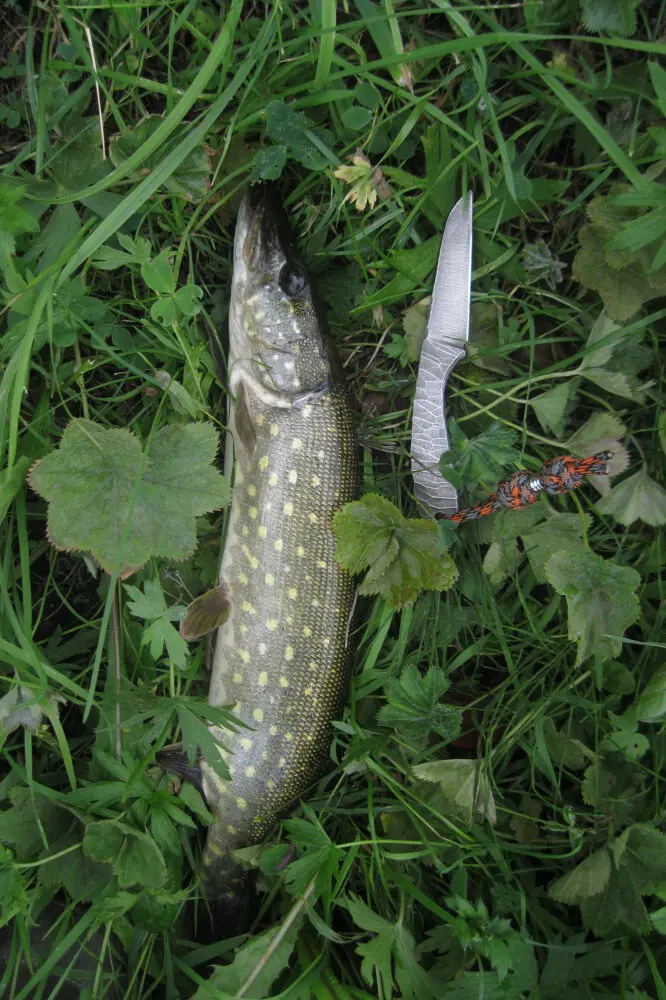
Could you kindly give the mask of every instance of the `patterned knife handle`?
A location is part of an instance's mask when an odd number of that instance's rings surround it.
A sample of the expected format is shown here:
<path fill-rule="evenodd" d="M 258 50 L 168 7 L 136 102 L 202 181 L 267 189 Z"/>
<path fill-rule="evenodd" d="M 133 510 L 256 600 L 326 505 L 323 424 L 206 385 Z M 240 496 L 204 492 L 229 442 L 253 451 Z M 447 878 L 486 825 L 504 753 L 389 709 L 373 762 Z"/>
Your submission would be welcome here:
<path fill-rule="evenodd" d="M 442 477 L 437 467 L 441 454 L 449 450 L 449 442 L 445 414 L 445 395 L 448 376 L 455 364 L 465 356 L 465 350 L 448 342 L 426 341 L 423 346 L 419 366 L 418 378 L 414 400 L 412 434 L 412 470 L 416 497 L 434 513 L 454 513 L 458 508 L 457 493 L 454 487 Z"/>

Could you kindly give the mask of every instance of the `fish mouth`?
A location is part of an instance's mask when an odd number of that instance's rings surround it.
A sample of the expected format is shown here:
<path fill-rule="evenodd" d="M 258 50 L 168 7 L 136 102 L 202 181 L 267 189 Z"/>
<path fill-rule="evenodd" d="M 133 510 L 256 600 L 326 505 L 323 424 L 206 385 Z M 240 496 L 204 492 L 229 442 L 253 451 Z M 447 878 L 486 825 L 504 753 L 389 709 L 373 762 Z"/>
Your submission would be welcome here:
<path fill-rule="evenodd" d="M 250 274 L 273 272 L 288 256 L 288 234 L 286 218 L 277 189 L 271 184 L 258 184 L 249 188 L 242 202 L 237 221 L 234 251 L 234 262 L 241 272 Z"/>

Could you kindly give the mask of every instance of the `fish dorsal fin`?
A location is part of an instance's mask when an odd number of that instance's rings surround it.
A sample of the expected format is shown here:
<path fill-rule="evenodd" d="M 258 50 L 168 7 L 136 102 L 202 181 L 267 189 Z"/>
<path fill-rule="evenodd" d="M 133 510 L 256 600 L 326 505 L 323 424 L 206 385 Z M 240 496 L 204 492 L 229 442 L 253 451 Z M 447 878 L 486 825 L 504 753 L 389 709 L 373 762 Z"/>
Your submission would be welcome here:
<path fill-rule="evenodd" d="M 253 454 L 256 443 L 257 436 L 255 426 L 249 408 L 247 400 L 247 390 L 244 383 L 241 381 L 238 386 L 236 393 L 236 397 L 234 421 L 235 436 L 238 443 L 245 449 L 249 456 Z"/>
<path fill-rule="evenodd" d="M 156 754 L 157 764 L 166 772 L 176 775 L 183 780 L 191 782 L 203 795 L 203 778 L 198 759 L 194 764 L 190 764 L 187 753 L 183 749 L 182 743 L 167 745 Z"/>

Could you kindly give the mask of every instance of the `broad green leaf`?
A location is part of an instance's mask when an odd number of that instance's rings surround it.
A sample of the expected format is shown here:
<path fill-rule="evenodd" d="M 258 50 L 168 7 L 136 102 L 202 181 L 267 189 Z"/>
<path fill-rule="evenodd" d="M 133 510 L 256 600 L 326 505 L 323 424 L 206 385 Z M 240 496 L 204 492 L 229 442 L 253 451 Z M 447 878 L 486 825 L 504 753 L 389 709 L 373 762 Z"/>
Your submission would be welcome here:
<path fill-rule="evenodd" d="M 612 871 L 607 887 L 600 893 L 581 902 L 581 911 L 584 924 L 592 929 L 597 936 L 604 937 L 611 935 L 614 931 L 627 928 L 640 934 L 649 933 L 650 925 L 640 892 L 633 883 L 630 875 L 626 868 L 622 867 L 617 871 Z"/>
<path fill-rule="evenodd" d="M 173 296 L 174 301 L 177 307 L 182 314 L 188 317 L 192 317 L 198 315 L 202 310 L 201 301 L 203 297 L 203 289 L 194 283 L 189 283 L 177 289 Z"/>
<path fill-rule="evenodd" d="M 202 200 L 208 192 L 210 186 L 211 164 L 208 152 L 204 144 L 200 143 L 192 149 L 166 181 L 166 186 L 172 193 L 180 195 L 193 202 Z M 149 115 L 140 121 L 132 128 L 113 138 L 109 146 L 109 157 L 115 167 L 120 167 L 136 154 L 164 123 L 164 119 L 158 115 Z M 135 180 L 142 179 L 154 171 L 164 159 L 165 155 L 173 151 L 177 145 L 187 134 L 188 124 L 184 123 L 176 127 L 169 139 L 156 151 L 143 160 L 140 170 L 128 175 Z"/>
<path fill-rule="evenodd" d="M 75 420 L 65 429 L 59 447 L 37 463 L 30 473 L 30 485 L 49 502 L 48 521 L 49 538 L 57 547 L 75 551 L 90 551 L 107 572 L 128 576 L 154 555 L 183 560 L 196 546 L 195 517 L 229 503 L 230 493 L 227 482 L 212 466 L 218 446 L 218 435 L 211 425 L 203 423 L 163 427 L 153 436 L 146 454 L 137 439 L 127 429 L 108 430 L 88 420 Z"/>
<path fill-rule="evenodd" d="M 266 133 L 279 146 L 286 146 L 290 155 L 311 170 L 322 170 L 336 160 L 332 155 L 330 160 L 324 155 L 313 140 L 313 136 L 318 134 L 309 124 L 303 112 L 298 112 L 281 100 L 273 100 L 266 107 Z"/>
<path fill-rule="evenodd" d="M 300 913 L 281 938 L 276 947 L 271 947 L 273 941 L 282 930 L 280 924 L 262 933 L 252 935 L 247 942 L 236 949 L 233 962 L 225 966 L 216 966 L 206 984 L 200 987 L 194 995 L 192 1000 L 224 1000 L 235 997 L 252 974 L 252 981 L 242 994 L 250 1000 L 259 1000 L 271 994 L 271 988 L 278 977 L 287 967 L 297 942 L 304 917 Z"/>
<path fill-rule="evenodd" d="M 255 155 L 252 166 L 252 181 L 273 181 L 279 178 L 286 163 L 288 153 L 286 145 L 275 145 L 264 149 L 259 150 Z"/>
<path fill-rule="evenodd" d="M 646 389 L 633 375 L 615 371 L 610 371 L 604 368 L 590 368 L 585 370 L 584 376 L 588 379 L 607 392 L 630 400 L 637 403 L 644 403 L 646 396 Z"/>
<path fill-rule="evenodd" d="M 590 855 L 563 876 L 554 881 L 548 889 L 548 893 L 551 898 L 563 903 L 578 903 L 603 891 L 608 884 L 611 874 L 611 854 L 606 846 Z"/>
<path fill-rule="evenodd" d="M 659 294 L 649 281 L 644 270 L 638 262 L 631 263 L 622 271 L 614 270 L 607 264 L 605 240 L 589 226 L 584 226 L 579 232 L 580 249 L 576 255 L 572 267 L 573 277 L 587 288 L 598 291 L 604 303 L 605 310 L 609 317 L 618 322 L 623 322 L 631 318 L 638 310 L 643 303 Z"/>
<path fill-rule="evenodd" d="M 521 554 L 515 539 L 504 538 L 498 541 L 493 541 L 486 552 L 483 562 L 483 570 L 488 575 L 490 582 L 493 586 L 499 586 L 515 571 L 521 560 Z"/>
<path fill-rule="evenodd" d="M 441 698 L 450 685 L 440 668 L 432 667 L 423 676 L 414 664 L 406 666 L 399 679 L 388 680 L 385 690 L 387 704 L 380 709 L 377 717 L 379 724 L 393 727 L 400 735 L 420 745 L 424 744 L 430 732 L 434 731 L 444 740 L 451 741 L 460 734 L 461 728 L 462 711 L 458 708 L 441 703 Z"/>
<path fill-rule="evenodd" d="M 113 869 L 117 876 L 121 887 L 143 886 L 147 888 L 157 889 L 164 884 L 167 874 L 166 866 L 162 854 L 157 845 L 150 837 L 137 831 L 136 833 L 126 835 L 119 853 L 113 862 Z"/>
<path fill-rule="evenodd" d="M 406 341 L 406 351 L 407 359 L 412 362 L 418 361 L 421 353 L 421 349 L 427 333 L 427 321 L 431 301 L 431 297 L 427 296 L 409 307 L 403 314 L 402 323 Z"/>
<path fill-rule="evenodd" d="M 573 379 L 561 382 L 552 389 L 532 399 L 531 404 L 539 423 L 547 433 L 551 433 L 558 437 L 563 433 L 567 420 L 579 383 L 579 379 Z"/>
<path fill-rule="evenodd" d="M 643 722 L 651 723 L 660 721 L 666 714 L 666 667 L 660 667 L 652 677 L 643 690 L 638 701 L 637 710 L 637 719 Z"/>
<path fill-rule="evenodd" d="M 639 471 L 611 489 L 598 503 L 599 513 L 609 514 L 622 524 L 630 525 L 639 519 L 650 525 L 657 526 L 666 523 L 666 490 L 648 476 L 645 465 Z"/>
<path fill-rule="evenodd" d="M 574 455 L 585 456 L 604 449 L 604 442 L 615 442 L 622 438 L 626 432 L 626 427 L 616 416 L 606 411 L 600 411 L 593 414 L 584 425 L 567 439 L 567 447 Z"/>
<path fill-rule="evenodd" d="M 533 244 L 526 244 L 523 249 L 522 260 L 523 266 L 530 282 L 537 282 L 544 281 L 549 288 L 554 291 L 556 287 L 564 278 L 565 264 L 561 262 L 544 241 L 541 240 Z"/>
<path fill-rule="evenodd" d="M 325 903 L 330 902 L 332 884 L 336 881 L 343 853 L 330 839 L 324 831 L 313 823 L 309 823 L 303 820 L 285 820 L 284 825 L 293 843 L 305 851 L 287 866 L 285 880 L 293 897 L 297 897 L 303 894 L 311 880 L 316 876 L 315 889 L 315 896 L 324 895 Z"/>
<path fill-rule="evenodd" d="M 169 251 L 165 250 L 157 257 L 143 262 L 140 269 L 142 278 L 148 287 L 159 295 L 170 295 L 175 290 L 175 280 L 169 260 Z"/>
<path fill-rule="evenodd" d="M 451 421 L 449 425 L 451 448 L 442 462 L 455 468 L 462 478 L 463 484 L 469 487 L 480 485 L 487 488 L 494 486 L 508 468 L 519 459 L 520 454 L 513 446 L 516 436 L 514 431 L 496 422 L 483 432 L 472 438 L 467 438 L 455 422 Z"/>
<path fill-rule="evenodd" d="M 83 850 L 89 857 L 98 862 L 115 861 L 119 854 L 124 838 L 124 833 L 121 827 L 110 821 L 90 822 L 86 828 L 83 844 Z"/>
<path fill-rule="evenodd" d="M 585 354 L 580 365 L 581 370 L 604 366 L 610 361 L 615 346 L 621 338 L 622 327 L 609 318 L 602 309 L 588 336 Z"/>
<path fill-rule="evenodd" d="M 583 525 L 590 526 L 592 518 L 589 514 L 580 515 L 551 512 L 546 520 L 530 528 L 521 535 L 524 547 L 536 578 L 540 582 L 547 582 L 546 564 L 554 553 L 577 552 L 581 549 Z"/>
<path fill-rule="evenodd" d="M 439 553 L 436 522 L 423 519 L 408 519 L 387 499 L 375 494 L 368 494 L 360 500 L 345 505 L 343 509 L 334 515 L 332 525 L 337 540 L 336 561 L 354 575 L 368 569 L 360 588 L 361 594 L 380 594 L 395 610 L 413 602 L 422 590 L 446 590 L 454 583 L 458 573 L 449 553 Z"/>
<path fill-rule="evenodd" d="M 633 35 L 636 25 L 634 0 L 581 0 L 582 15 L 583 23 L 588 31 L 622 35 L 627 37 Z"/>
<path fill-rule="evenodd" d="M 633 674 L 625 665 L 618 661 L 611 660 L 603 663 L 603 670 L 602 689 L 611 693 L 624 695 L 632 693 L 635 688 L 635 682 Z M 666 700 L 664 707 L 666 712 Z"/>
<path fill-rule="evenodd" d="M 624 632 L 640 615 L 640 605 L 634 593 L 640 582 L 640 576 L 635 570 L 614 564 L 591 552 L 585 551 L 557 553 L 545 564 L 546 576 L 555 590 L 567 598 L 569 638 L 578 642 L 576 663 L 580 664 L 593 655 L 611 659 L 617 657 L 622 648 L 621 638 L 608 638 L 612 636 L 621 637 Z"/>
<path fill-rule="evenodd" d="M 550 33 L 567 28 L 577 15 L 577 0 L 524 0 L 523 11 L 528 31 L 538 33 Z"/>
<path fill-rule="evenodd" d="M 178 708 L 178 718 L 181 729 L 183 749 L 187 755 L 190 765 L 194 764 L 200 754 L 205 758 L 206 762 L 215 772 L 220 779 L 228 781 L 231 777 L 227 765 L 221 755 L 221 749 L 226 749 L 223 742 L 223 733 L 216 729 L 216 736 L 201 717 L 186 706 Z"/>
<path fill-rule="evenodd" d="M 642 893 L 649 893 L 661 890 L 666 882 L 666 835 L 653 827 L 641 824 L 633 824 L 610 844 L 617 867 L 626 869 L 634 886 Z"/>
<path fill-rule="evenodd" d="M 372 120 L 373 116 L 372 111 L 367 108 L 359 106 L 352 106 L 342 113 L 341 117 L 344 127 L 352 131 L 360 131 L 366 128 Z"/>
<path fill-rule="evenodd" d="M 468 824 L 480 820 L 487 819 L 493 825 L 496 821 L 496 809 L 493 795 L 488 778 L 485 763 L 466 759 L 449 759 L 416 765 L 412 770 L 417 779 L 437 783 L 444 795 L 463 816 Z"/>

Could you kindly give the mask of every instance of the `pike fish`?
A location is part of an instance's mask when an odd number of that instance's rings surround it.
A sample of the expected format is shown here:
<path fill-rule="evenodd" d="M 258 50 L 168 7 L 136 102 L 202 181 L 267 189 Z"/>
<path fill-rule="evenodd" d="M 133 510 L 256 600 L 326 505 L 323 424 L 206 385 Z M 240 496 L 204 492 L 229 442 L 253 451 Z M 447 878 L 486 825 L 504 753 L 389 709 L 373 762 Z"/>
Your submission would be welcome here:
<path fill-rule="evenodd" d="M 233 706 L 234 714 L 250 727 L 235 734 L 217 733 L 230 752 L 223 752 L 232 780 L 221 780 L 207 761 L 200 760 L 202 790 L 216 821 L 208 830 L 203 857 L 203 881 L 207 896 L 232 914 L 249 892 L 245 876 L 231 852 L 261 841 L 279 814 L 325 771 L 332 736 L 331 721 L 342 713 L 348 681 L 350 651 L 347 639 L 354 594 L 351 577 L 336 564 L 331 521 L 335 512 L 358 495 L 358 459 L 351 409 L 317 315 L 307 273 L 295 262 L 270 193 L 256 188 L 245 197 L 236 225 L 229 331 L 228 373 L 231 398 L 229 424 L 234 446 L 234 487 L 220 575 L 229 595 L 230 615 L 217 634 L 209 695 L 212 706 Z"/>

